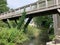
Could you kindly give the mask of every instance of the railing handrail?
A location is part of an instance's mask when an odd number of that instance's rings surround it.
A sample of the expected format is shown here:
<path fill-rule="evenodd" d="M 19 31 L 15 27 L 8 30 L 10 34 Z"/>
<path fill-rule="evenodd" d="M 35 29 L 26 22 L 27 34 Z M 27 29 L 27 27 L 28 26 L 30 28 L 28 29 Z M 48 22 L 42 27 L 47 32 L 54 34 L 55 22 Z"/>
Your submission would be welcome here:
<path fill-rule="evenodd" d="M 37 5 L 37 3 L 41 4 L 41 3 L 44 3 L 44 2 L 47 3 L 46 0 L 43 1 L 41 2 L 38 1 L 31 4 L 26 5 L 18 8 L 16 9 L 11 10 L 0 14 L 7 14 L 8 13 L 14 12 L 20 9 L 23 9 L 32 6 L 32 5 Z M 59 4 L 56 2 L 56 5 Z M 46 7 L 47 7 L 47 4 L 46 4 Z M 48 1 L 48 0 L 47 1 Z M 56 1 L 56 0 L 55 0 Z"/>
<path fill-rule="evenodd" d="M 36 2 L 23 6 L 16 9 L 14 9 L 3 13 L 12 12 L 13 12 L 17 10 L 25 8 L 30 6 L 31 4 L 31 6 L 37 4 L 37 3 L 41 3 L 45 1 L 40 2 L 38 1 Z M 1 14 L 3 14 L 2 12 Z"/>

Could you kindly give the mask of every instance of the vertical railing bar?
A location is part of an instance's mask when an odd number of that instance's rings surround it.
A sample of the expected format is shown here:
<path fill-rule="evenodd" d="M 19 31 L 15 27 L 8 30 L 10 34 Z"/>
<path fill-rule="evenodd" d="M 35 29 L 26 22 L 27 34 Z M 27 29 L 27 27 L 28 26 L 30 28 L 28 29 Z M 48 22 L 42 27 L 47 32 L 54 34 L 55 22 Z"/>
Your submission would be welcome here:
<path fill-rule="evenodd" d="M 45 0 L 46 4 L 46 7 L 48 7 L 48 0 Z"/>
<path fill-rule="evenodd" d="M 13 12 L 14 14 L 16 10 L 14 10 Z"/>
<path fill-rule="evenodd" d="M 8 12 L 7 11 L 7 15 L 12 13 L 16 10 L 12 10 Z"/>
<path fill-rule="evenodd" d="M 26 11 L 26 7 L 24 7 L 24 11 Z"/>
<path fill-rule="evenodd" d="M 37 9 L 39 9 L 39 2 L 37 2 Z"/>
<path fill-rule="evenodd" d="M 54 5 L 56 5 L 56 0 L 54 0 Z"/>
<path fill-rule="evenodd" d="M 6 15 L 8 15 L 8 12 L 6 12 Z"/>
<path fill-rule="evenodd" d="M 20 14 L 21 12 L 20 7 L 19 9 Z"/>
<path fill-rule="evenodd" d="M 30 5 L 30 12 L 32 9 L 32 5 Z"/>
<path fill-rule="evenodd" d="M 58 5 L 58 0 L 56 0 L 56 5 Z"/>

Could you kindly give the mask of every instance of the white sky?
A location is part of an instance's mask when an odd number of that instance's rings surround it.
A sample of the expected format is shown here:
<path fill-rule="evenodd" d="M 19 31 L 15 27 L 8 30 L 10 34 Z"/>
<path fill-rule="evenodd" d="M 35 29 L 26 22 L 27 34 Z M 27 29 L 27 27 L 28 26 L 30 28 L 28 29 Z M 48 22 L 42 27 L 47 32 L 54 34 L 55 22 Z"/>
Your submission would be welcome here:
<path fill-rule="evenodd" d="M 8 5 L 10 8 L 14 8 L 14 9 L 25 5 L 38 1 L 36 0 L 7 0 Z"/>

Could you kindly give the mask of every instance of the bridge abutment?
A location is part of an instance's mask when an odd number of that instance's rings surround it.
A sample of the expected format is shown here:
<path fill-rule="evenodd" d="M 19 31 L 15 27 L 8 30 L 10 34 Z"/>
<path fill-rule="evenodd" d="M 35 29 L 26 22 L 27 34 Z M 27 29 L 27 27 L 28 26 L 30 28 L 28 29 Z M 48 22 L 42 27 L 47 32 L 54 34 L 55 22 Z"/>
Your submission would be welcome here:
<path fill-rule="evenodd" d="M 56 37 L 59 36 L 60 36 L 60 15 L 58 14 L 54 14 L 53 17 L 54 28 L 54 32 Z"/>
<path fill-rule="evenodd" d="M 54 14 L 53 17 L 54 28 L 55 40 L 54 39 L 55 43 L 60 43 L 60 15 L 58 14 Z"/>
<path fill-rule="evenodd" d="M 45 45 L 60 45 L 60 14 L 53 14 L 53 21 L 54 31 L 55 37 L 53 41 L 45 43 L 47 44 Z"/>

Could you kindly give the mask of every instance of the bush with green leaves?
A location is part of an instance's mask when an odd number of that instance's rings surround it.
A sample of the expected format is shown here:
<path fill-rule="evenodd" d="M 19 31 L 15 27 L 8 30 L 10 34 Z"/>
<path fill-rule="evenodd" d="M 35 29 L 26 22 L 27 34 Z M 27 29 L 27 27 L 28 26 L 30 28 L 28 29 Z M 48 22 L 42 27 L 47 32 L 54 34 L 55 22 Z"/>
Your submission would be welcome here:
<path fill-rule="evenodd" d="M 2 28 L 4 29 L 0 30 L 0 44 L 2 45 L 11 44 L 9 43 L 13 44 L 18 43 L 22 43 L 27 40 L 28 40 L 28 39 L 27 35 L 23 33 L 23 30 L 17 30 L 16 28 L 8 29 Z"/>
<path fill-rule="evenodd" d="M 45 15 L 47 16 L 39 16 L 34 18 L 34 21 L 37 27 L 38 28 L 39 28 L 41 32 L 40 33 L 40 37 L 39 35 L 40 41 L 40 42 L 42 45 L 46 45 L 46 42 L 52 40 L 54 36 L 53 37 L 54 33 L 53 24 L 53 20 L 52 15 L 47 15 L 49 16 Z"/>
<path fill-rule="evenodd" d="M 20 44 L 22 44 L 26 42 L 27 41 L 28 41 L 34 37 L 39 33 L 39 29 L 38 29 L 34 27 L 28 26 L 28 29 L 26 35 L 23 31 L 23 29 L 21 30 L 16 29 L 18 28 L 2 28 L 1 26 L 0 31 L 0 45 L 14 45 L 22 43 Z M 36 34 L 36 35 L 35 36 L 35 34 Z"/>
<path fill-rule="evenodd" d="M 28 36 L 30 39 L 34 39 L 33 38 L 38 36 L 40 32 L 41 31 L 37 28 L 32 26 L 28 26 L 27 31 Z"/>

